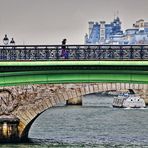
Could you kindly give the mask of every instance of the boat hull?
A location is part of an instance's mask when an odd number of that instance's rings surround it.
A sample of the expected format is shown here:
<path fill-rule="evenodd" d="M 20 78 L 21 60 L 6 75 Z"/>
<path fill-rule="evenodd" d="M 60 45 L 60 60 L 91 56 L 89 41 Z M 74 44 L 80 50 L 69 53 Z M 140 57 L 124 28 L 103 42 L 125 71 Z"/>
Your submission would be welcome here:
<path fill-rule="evenodd" d="M 130 95 L 128 96 L 124 97 L 126 96 L 119 96 L 114 98 L 112 106 L 118 108 L 142 108 L 146 107 L 144 99 L 140 98 L 139 96 Z"/>

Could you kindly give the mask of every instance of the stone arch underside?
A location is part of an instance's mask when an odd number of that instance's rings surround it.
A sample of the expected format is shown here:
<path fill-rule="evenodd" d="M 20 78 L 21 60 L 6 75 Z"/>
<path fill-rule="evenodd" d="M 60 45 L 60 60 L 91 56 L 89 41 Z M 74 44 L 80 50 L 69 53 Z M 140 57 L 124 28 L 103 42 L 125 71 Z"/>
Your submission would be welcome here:
<path fill-rule="evenodd" d="M 20 137 L 27 137 L 29 129 L 34 120 L 44 111 L 51 107 L 52 107 L 59 103 L 73 98 L 77 98 L 82 96 L 88 94 L 104 91 L 115 90 L 125 90 L 132 89 L 137 93 L 147 100 L 148 85 L 146 84 L 140 84 L 120 83 L 81 83 L 76 84 L 39 84 L 31 85 L 13 86 L 9 87 L 1 88 L 1 90 L 8 90 L 12 94 L 14 99 L 9 101 L 8 97 L 6 100 L 10 102 L 7 103 L 12 106 L 10 112 L 6 107 L 3 112 L 7 111 L 7 114 L 11 114 L 15 116 L 20 119 L 19 127 L 18 128 Z M 0 102 L 0 106 L 3 106 L 2 102 Z M 0 93 L 1 94 L 2 91 Z"/>

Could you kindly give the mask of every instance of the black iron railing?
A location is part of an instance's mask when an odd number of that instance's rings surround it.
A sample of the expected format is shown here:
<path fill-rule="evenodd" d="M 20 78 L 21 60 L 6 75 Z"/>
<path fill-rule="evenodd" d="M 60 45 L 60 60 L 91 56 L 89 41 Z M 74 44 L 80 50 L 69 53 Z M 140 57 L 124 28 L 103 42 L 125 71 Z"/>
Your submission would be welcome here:
<path fill-rule="evenodd" d="M 24 61 L 28 60 L 32 61 L 53 60 L 148 60 L 148 45 L 66 45 L 66 49 L 62 49 L 62 45 L 16 45 L 14 46 L 0 46 L 0 61 L 16 61 L 20 60 Z"/>

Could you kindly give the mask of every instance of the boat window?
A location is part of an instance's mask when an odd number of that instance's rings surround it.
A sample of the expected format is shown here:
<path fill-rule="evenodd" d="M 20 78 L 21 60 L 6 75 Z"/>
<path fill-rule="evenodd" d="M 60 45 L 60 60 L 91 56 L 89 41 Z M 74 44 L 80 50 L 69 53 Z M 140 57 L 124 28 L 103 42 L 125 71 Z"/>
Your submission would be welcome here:
<path fill-rule="evenodd" d="M 122 94 L 126 97 L 128 97 L 130 95 L 127 93 Z"/>

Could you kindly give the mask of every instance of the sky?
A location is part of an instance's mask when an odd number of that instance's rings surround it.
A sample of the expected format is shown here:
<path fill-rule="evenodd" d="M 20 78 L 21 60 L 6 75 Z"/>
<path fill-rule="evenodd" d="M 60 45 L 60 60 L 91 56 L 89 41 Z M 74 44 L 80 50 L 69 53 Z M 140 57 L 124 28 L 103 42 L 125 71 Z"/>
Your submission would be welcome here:
<path fill-rule="evenodd" d="M 122 22 L 122 26 L 123 30 L 128 29 L 126 28 L 131 28 L 133 23 L 140 19 L 145 19 L 143 20 L 148 21 L 148 0 L 0 0 L 0 44 L 3 44 L 3 39 L 5 34 L 7 34 L 9 39 L 13 37 L 17 45 L 32 44 L 50 44 L 52 45 L 57 44 L 61 44 L 62 39 L 65 38 L 67 39 L 67 44 L 84 44 L 84 37 L 87 32 L 88 34 L 88 22 L 92 21 L 96 22 L 105 21 L 108 23 L 112 22 L 117 11 Z"/>

